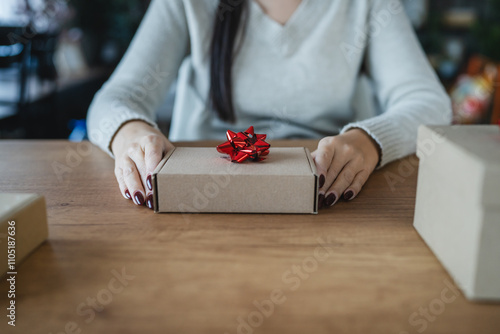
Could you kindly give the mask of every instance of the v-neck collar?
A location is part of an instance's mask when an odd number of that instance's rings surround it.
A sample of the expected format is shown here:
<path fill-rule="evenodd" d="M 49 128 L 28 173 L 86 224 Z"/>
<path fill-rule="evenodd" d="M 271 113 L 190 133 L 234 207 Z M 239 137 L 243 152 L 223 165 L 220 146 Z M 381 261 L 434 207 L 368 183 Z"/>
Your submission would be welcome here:
<path fill-rule="evenodd" d="M 300 17 L 301 13 L 304 9 L 303 8 L 309 0 L 302 0 L 289 18 L 285 23 L 286 24 L 282 24 L 278 22 L 265 13 L 263 9 L 256 0 L 250 0 L 250 1 L 252 5 L 259 14 L 259 15 L 263 17 L 264 20 L 270 21 L 270 24 L 275 25 L 279 28 L 282 29 L 286 29 L 288 26 L 293 25 L 293 21 L 297 19 L 298 15 Z"/>
<path fill-rule="evenodd" d="M 287 22 L 283 25 L 273 19 L 267 15 L 255 0 L 249 0 L 251 4 L 250 7 L 250 15 L 249 19 L 251 25 L 255 25 L 255 32 L 262 36 L 261 40 L 267 42 L 268 46 L 274 50 L 282 56 L 287 57 L 294 53 L 304 40 L 311 32 L 317 23 L 317 17 L 329 6 L 330 0 L 303 0 L 301 2 Z"/>

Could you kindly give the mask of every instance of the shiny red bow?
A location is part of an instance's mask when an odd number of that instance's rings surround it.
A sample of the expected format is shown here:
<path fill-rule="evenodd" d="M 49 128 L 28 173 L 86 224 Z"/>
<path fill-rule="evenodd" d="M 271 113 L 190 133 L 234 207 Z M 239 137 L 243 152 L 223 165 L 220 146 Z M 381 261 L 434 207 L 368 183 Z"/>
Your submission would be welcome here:
<path fill-rule="evenodd" d="M 224 154 L 228 154 L 233 162 L 241 163 L 248 159 L 255 161 L 262 161 L 269 153 L 270 144 L 265 142 L 266 136 L 265 134 L 256 134 L 255 135 L 253 125 L 244 132 L 235 133 L 229 129 L 226 134 L 228 141 L 217 146 L 217 151 Z"/>

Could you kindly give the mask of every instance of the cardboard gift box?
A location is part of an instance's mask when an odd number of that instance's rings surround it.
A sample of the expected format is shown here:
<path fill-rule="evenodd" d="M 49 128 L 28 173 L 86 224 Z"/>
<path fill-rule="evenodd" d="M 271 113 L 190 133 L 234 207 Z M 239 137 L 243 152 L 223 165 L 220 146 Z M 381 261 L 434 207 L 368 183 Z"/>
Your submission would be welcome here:
<path fill-rule="evenodd" d="M 189 148 L 179 147 L 169 152 L 159 165 L 153 175 L 154 206 L 155 212 L 210 213 L 292 213 L 315 214 L 318 210 L 318 178 L 314 163 L 307 148 L 272 148 L 265 160 L 258 162 L 246 161 L 242 163 L 231 162 L 214 148 Z"/>
<path fill-rule="evenodd" d="M 414 225 L 416 229 L 462 290 L 467 298 L 474 300 L 500 300 L 500 126 L 451 126 L 447 127 L 423 126 L 419 130 L 417 148 L 417 154 L 420 159 Z"/>
<path fill-rule="evenodd" d="M 46 240 L 48 236 L 48 231 L 45 202 L 44 197 L 39 195 L 31 194 L 16 194 L 8 193 L 6 194 L 0 194 L 0 277 L 9 272 L 16 272 L 18 264 L 36 248 Z"/>

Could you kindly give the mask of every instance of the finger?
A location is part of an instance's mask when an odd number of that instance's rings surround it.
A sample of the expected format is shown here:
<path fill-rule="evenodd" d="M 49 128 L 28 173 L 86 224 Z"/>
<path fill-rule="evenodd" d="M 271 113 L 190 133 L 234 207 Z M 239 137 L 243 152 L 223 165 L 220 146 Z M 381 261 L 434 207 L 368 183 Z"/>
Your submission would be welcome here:
<path fill-rule="evenodd" d="M 145 201 L 145 193 L 144 189 L 139 172 L 135 163 L 129 156 L 126 156 L 121 163 L 122 172 L 126 187 L 128 188 L 132 195 L 133 202 L 137 205 L 144 205 Z"/>
<path fill-rule="evenodd" d="M 352 183 L 359 170 L 353 163 L 349 162 L 344 167 L 331 186 L 328 190 L 326 194 L 325 205 L 329 206 L 333 206 L 344 192 Z"/>
<path fill-rule="evenodd" d="M 144 151 L 144 156 L 146 175 L 146 184 L 147 190 L 151 191 L 153 190 L 151 176 L 166 152 L 165 151 L 165 146 L 162 141 L 158 136 L 148 136 L 145 138 Z"/>
<path fill-rule="evenodd" d="M 146 200 L 146 205 L 151 209 L 153 209 L 153 194 L 152 175 L 154 171 L 163 157 L 165 152 L 161 146 L 156 145 L 152 144 L 145 145 L 145 153 L 144 158 L 145 156 L 146 179 L 145 183 L 146 187 L 146 191 L 148 192 Z"/>
<path fill-rule="evenodd" d="M 319 150 L 316 150 L 311 153 L 311 156 L 316 166 L 317 172 L 319 175 L 319 189 L 320 191 L 324 184 L 325 180 L 325 174 L 322 174 L 318 165 L 316 162 L 316 158 L 318 151 Z M 322 209 L 322 208 L 324 204 L 325 196 L 323 192 L 319 192 L 318 192 L 318 209 Z"/>
<path fill-rule="evenodd" d="M 326 177 L 328 169 L 328 161 L 334 156 L 330 152 L 322 150 L 323 149 L 318 148 L 318 150 L 314 151 L 312 157 L 315 162 L 317 171 L 319 175 L 319 181 L 318 204 L 318 208 L 321 209 L 323 208 L 325 200 L 325 187 Z"/>
<path fill-rule="evenodd" d="M 326 180 L 323 189 L 323 202 L 322 206 L 326 206 L 327 207 L 333 205 L 336 201 L 339 196 L 335 193 L 328 193 L 328 191 L 331 187 L 347 162 L 342 155 L 335 155 L 332 163 L 326 175 Z"/>
<path fill-rule="evenodd" d="M 139 149 L 135 146 L 129 150 L 129 156 L 134 162 L 139 172 L 140 178 L 146 195 L 144 201 L 145 205 L 151 209 L 153 209 L 153 194 L 152 189 L 151 174 L 148 174 L 145 159 L 145 152 L 143 146 Z"/>
<path fill-rule="evenodd" d="M 331 138 L 325 138 L 319 141 L 317 150 L 312 153 L 314 153 L 313 158 L 315 162 L 318 174 L 319 174 L 319 185 L 320 191 L 319 189 L 320 194 L 324 194 L 325 190 L 327 189 L 325 186 L 327 174 L 333 158 L 334 154 L 333 145 L 331 145 Z"/>
<path fill-rule="evenodd" d="M 367 170 L 363 170 L 356 174 L 356 175 L 352 183 L 343 194 L 344 199 L 347 200 L 351 200 L 355 198 L 360 192 L 363 186 L 369 178 L 370 174 Z"/>
<path fill-rule="evenodd" d="M 117 180 L 119 187 L 121 193 L 123 197 L 130 200 L 132 198 L 129 191 L 126 186 L 123 176 L 123 174 L 122 167 L 121 169 L 118 165 L 118 162 L 115 163 L 115 168 L 114 173 L 115 171 L 115 176 Z"/>
<path fill-rule="evenodd" d="M 324 187 L 325 194 L 329 188 L 332 186 L 343 169 L 349 162 L 349 161 L 346 155 L 341 152 L 337 151 L 335 155 L 326 175 L 326 179 Z"/>

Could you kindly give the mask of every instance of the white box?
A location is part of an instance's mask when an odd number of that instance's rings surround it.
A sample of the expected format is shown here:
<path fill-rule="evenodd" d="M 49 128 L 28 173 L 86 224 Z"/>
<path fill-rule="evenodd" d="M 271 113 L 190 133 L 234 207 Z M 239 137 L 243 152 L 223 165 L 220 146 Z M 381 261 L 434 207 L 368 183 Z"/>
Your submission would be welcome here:
<path fill-rule="evenodd" d="M 469 300 L 500 300 L 500 126 L 422 126 L 419 130 L 417 145 L 417 154 L 420 159 L 414 226 L 421 236 L 453 278 Z"/>
<path fill-rule="evenodd" d="M 0 277 L 9 272 L 16 272 L 18 266 L 29 254 L 46 240 L 48 236 L 48 230 L 45 200 L 43 196 L 32 194 L 26 194 L 0 193 Z M 9 263 L 9 259 L 16 264 Z"/>

